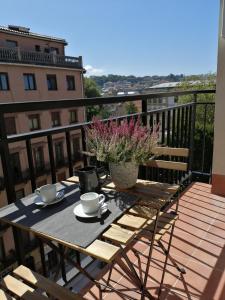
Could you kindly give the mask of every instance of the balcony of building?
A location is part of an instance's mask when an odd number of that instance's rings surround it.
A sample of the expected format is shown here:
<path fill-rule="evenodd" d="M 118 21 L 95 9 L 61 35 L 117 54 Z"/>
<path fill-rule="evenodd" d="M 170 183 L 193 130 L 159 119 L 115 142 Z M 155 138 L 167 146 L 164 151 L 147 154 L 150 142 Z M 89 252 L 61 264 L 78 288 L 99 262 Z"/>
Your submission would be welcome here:
<path fill-rule="evenodd" d="M 142 112 L 135 114 L 134 116 L 140 115 L 143 123 L 150 128 L 155 124 L 160 124 L 160 144 L 175 147 L 185 147 L 190 149 L 189 172 L 192 176 L 192 182 L 187 186 L 182 195 L 179 208 L 179 219 L 175 228 L 171 252 L 175 260 L 186 269 L 186 274 L 181 276 L 173 266 L 169 263 L 160 299 L 224 299 L 224 266 L 223 262 L 225 237 L 223 233 L 225 220 L 224 216 L 225 198 L 214 195 L 211 191 L 211 185 L 213 146 L 209 142 L 209 135 L 213 133 L 213 120 L 215 101 L 198 101 L 202 95 L 212 95 L 213 100 L 215 90 L 184 91 L 130 96 L 71 100 L 17 103 L 4 104 L 0 105 L 1 120 L 4 120 L 4 114 L 11 112 L 19 113 L 29 111 L 46 111 L 55 108 L 59 109 L 113 103 L 118 103 L 138 100 L 142 102 Z M 84 164 L 88 164 L 88 158 L 77 152 L 72 152 L 71 134 L 75 129 L 82 137 L 82 150 L 85 150 L 86 140 L 84 127 L 89 123 L 79 123 L 26 133 L 7 136 L 3 126 L 1 130 L 1 154 L 4 176 L 4 188 L 6 189 L 8 202 L 11 203 L 15 201 L 15 182 L 10 171 L 11 166 L 9 160 L 9 146 L 20 141 L 25 142 L 29 172 L 29 178 L 33 192 L 37 186 L 37 178 L 31 148 L 32 142 L 41 137 L 46 139 L 49 153 L 49 164 L 47 169 L 40 167 L 41 174 L 48 172 L 54 184 L 57 180 L 57 169 L 63 165 L 69 170 L 69 177 L 74 175 L 74 162 L 82 159 Z M 128 298 L 141 299 L 137 289 L 116 264 L 113 269 L 110 285 L 115 289 L 103 291 L 102 299 L 121 299 L 120 291 L 126 294 Z M 65 264 L 66 272 L 72 276 L 67 286 L 83 295 L 85 299 L 101 299 L 97 289 L 90 284 L 77 270 L 73 270 Z M 140 167 L 139 178 L 147 180 L 172 183 L 177 183 L 185 176 L 184 172 L 157 171 L 153 168 L 148 172 Z M 147 284 L 148 289 L 156 296 L 158 291 L 160 277 L 162 272 L 162 263 L 163 255 L 156 246 L 153 253 L 152 267 Z M 128 250 L 128 255 L 138 273 L 144 275 L 146 263 L 146 256 L 148 247 L 143 240 L 138 240 L 134 246 L 138 253 L 137 258 Z M 171 96 L 181 99 L 185 96 L 190 97 L 190 102 L 165 108 L 148 111 L 148 100 L 156 98 L 162 98 Z M 104 282 L 107 275 L 108 269 L 99 264 L 97 260 L 82 256 L 76 258 L 82 260 L 84 265 L 98 278 Z M 59 133 L 64 135 L 67 147 L 66 158 L 58 159 L 54 151 L 53 142 L 53 137 Z M 42 273 L 44 269 L 50 277 L 54 263 L 42 258 L 42 267 L 38 270 Z M 21 248 L 14 239 L 17 258 L 20 262 Z M 130 115 L 114 118 L 120 121 L 130 117 Z M 35 244 L 42 253 L 43 245 Z M 168 236 L 164 236 L 164 244 L 168 243 Z M 60 274 L 57 280 L 63 284 Z M 77 255 L 75 252 L 70 255 Z"/>
<path fill-rule="evenodd" d="M 77 57 L 67 56 L 57 54 L 53 52 L 49 53 L 40 52 L 34 51 L 29 51 L 23 50 L 18 47 L 9 48 L 5 47 L 0 47 L 0 63 L 7 63 L 22 64 L 51 66 L 68 68 L 83 69 L 82 58 L 81 56 Z"/>

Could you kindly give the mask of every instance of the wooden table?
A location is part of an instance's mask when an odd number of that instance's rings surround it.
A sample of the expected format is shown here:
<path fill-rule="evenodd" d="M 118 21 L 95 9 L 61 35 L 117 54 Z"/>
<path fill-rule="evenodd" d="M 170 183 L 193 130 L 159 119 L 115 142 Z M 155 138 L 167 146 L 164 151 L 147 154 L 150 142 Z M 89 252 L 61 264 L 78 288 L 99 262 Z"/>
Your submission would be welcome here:
<path fill-rule="evenodd" d="M 62 239 L 47 235 L 42 232 L 33 230 L 29 227 L 17 225 L 19 223 L 12 222 L 6 218 L 1 218 L 1 220 L 13 226 L 17 226 L 21 229 L 29 231 L 40 238 L 54 250 L 62 256 L 71 264 L 98 286 L 101 290 L 102 285 L 91 276 L 86 270 L 82 268 L 79 262 L 72 260 L 66 252 L 66 248 L 73 249 L 80 252 L 109 264 L 118 263 L 121 267 L 133 281 L 135 285 L 139 288 L 142 295 L 146 295 L 149 299 L 154 299 L 150 294 L 145 287 L 146 282 L 143 283 L 126 255 L 127 248 L 131 246 L 133 241 L 139 237 L 143 232 L 149 238 L 160 240 L 162 235 L 171 227 L 175 219 L 165 212 L 159 212 L 160 208 L 170 201 L 179 188 L 179 185 L 172 185 L 161 183 L 138 180 L 136 186 L 125 192 L 140 196 L 139 202 L 132 207 L 110 225 L 95 241 L 85 248 L 79 246 L 74 243 L 69 243 Z M 64 185 L 72 186 L 78 182 L 78 178 L 74 176 L 61 183 Z M 103 189 L 116 189 L 112 183 L 108 183 Z M 155 221 L 160 216 L 160 222 Z M 151 252 L 153 246 L 149 248 Z M 59 247 L 54 243 L 57 242 Z M 125 259 L 121 260 L 121 256 Z M 110 288 L 108 285 L 104 287 Z"/>

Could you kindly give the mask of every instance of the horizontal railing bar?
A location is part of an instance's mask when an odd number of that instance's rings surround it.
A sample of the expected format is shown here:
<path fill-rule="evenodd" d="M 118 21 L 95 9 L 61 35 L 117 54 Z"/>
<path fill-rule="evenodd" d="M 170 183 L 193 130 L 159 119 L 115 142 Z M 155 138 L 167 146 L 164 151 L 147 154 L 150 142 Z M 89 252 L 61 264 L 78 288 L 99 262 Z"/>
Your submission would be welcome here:
<path fill-rule="evenodd" d="M 63 133 L 74 130 L 80 130 L 82 127 L 90 125 L 93 122 L 83 122 L 85 123 L 81 123 L 64 126 L 56 127 L 48 129 L 40 130 L 24 133 L 19 134 L 11 135 L 7 137 L 9 143 L 10 143 L 32 139 L 42 137 L 47 137 L 45 136 L 61 133 Z M 146 113 L 138 113 L 120 116 L 118 117 L 114 117 L 109 119 L 105 119 L 102 121 L 116 120 L 120 120 L 137 116 L 141 116 L 153 114 L 175 109 L 183 107 L 188 107 L 193 105 L 193 103 L 185 103 L 187 104 L 182 104 L 171 107 L 164 108 L 160 109 L 151 110 Z"/>
<path fill-rule="evenodd" d="M 196 102 L 197 105 L 215 105 L 215 102 Z"/>
<path fill-rule="evenodd" d="M 10 113 L 31 111 L 52 109 L 63 108 L 76 107 L 80 107 L 107 104 L 124 102 L 131 101 L 137 101 L 146 100 L 154 98 L 161 98 L 166 97 L 187 95 L 206 94 L 215 93 L 215 89 L 208 89 L 206 90 L 192 90 L 182 91 L 150 93 L 149 94 L 126 96 L 104 97 L 91 98 L 69 99 L 57 100 L 37 101 L 5 103 L 0 104 L 0 112 L 5 113 Z"/>
<path fill-rule="evenodd" d="M 194 105 L 194 102 L 189 102 L 191 103 L 180 104 L 169 107 L 166 107 L 158 109 L 149 110 L 148 113 L 148 114 L 151 113 L 158 113 L 167 111 L 175 109 L 184 107 L 188 107 Z"/>

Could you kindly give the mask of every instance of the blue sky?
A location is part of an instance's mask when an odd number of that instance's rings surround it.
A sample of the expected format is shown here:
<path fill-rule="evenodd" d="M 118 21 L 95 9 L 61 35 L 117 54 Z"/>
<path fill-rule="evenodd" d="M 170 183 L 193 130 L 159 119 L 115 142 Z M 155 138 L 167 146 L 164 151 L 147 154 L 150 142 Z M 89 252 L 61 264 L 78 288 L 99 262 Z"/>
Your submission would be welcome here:
<path fill-rule="evenodd" d="M 30 27 L 31 31 L 65 38 L 69 43 L 66 54 L 74 56 L 83 55 L 84 64 L 92 74 L 150 75 L 162 75 L 173 73 L 195 74 L 216 71 L 217 47 L 219 15 L 219 0 L 66 0 L 62 1 L 44 0 L 33 1 L 29 0 L 10 0 L 1 2 L 0 17 L 1 25 L 15 24 Z"/>

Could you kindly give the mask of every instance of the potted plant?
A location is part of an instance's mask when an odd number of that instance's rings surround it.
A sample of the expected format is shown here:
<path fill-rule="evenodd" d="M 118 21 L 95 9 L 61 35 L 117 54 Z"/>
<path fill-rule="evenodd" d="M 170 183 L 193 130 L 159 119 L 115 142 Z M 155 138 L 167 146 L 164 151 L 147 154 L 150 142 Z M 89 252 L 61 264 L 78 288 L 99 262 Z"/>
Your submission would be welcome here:
<path fill-rule="evenodd" d="M 125 189 L 133 187 L 137 181 L 139 165 L 149 160 L 152 156 L 152 149 L 156 146 L 158 139 L 158 135 L 157 130 L 149 130 L 146 126 L 142 126 L 139 117 L 136 121 L 133 117 L 129 121 L 126 119 L 119 123 L 119 122 L 111 120 L 107 122 L 101 121 L 95 118 L 90 126 L 86 128 L 87 143 L 88 151 L 95 154 L 98 161 L 106 162 L 109 164 L 109 168 L 112 180 L 117 188 Z"/>

